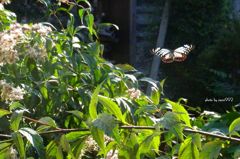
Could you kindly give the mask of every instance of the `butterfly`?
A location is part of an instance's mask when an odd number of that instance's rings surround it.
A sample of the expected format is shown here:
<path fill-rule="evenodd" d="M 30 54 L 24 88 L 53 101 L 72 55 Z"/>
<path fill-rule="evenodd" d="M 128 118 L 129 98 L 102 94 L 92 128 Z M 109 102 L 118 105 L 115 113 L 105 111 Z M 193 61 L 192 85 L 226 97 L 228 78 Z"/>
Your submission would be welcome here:
<path fill-rule="evenodd" d="M 184 45 L 175 49 L 176 50 L 171 50 L 163 48 L 159 48 L 153 49 L 150 51 L 155 55 L 160 56 L 161 60 L 165 63 L 171 63 L 175 61 L 177 62 L 181 62 L 185 60 L 186 60 L 187 56 L 194 48 L 194 46 L 192 45 L 186 45 L 188 44 Z"/>

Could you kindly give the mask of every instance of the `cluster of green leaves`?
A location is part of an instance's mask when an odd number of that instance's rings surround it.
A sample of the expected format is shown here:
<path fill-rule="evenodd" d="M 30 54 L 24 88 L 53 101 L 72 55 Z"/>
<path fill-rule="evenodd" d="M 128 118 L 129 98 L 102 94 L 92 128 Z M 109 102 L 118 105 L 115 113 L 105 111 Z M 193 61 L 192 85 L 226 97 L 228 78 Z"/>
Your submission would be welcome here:
<path fill-rule="evenodd" d="M 213 113 L 206 112 L 196 118 L 190 116 L 182 103 L 184 99 L 175 102 L 162 98 L 164 81 L 160 83 L 141 75 L 129 65 L 119 65 L 115 66 L 102 58 L 103 47 L 97 40 L 97 29 L 94 23 L 94 17 L 89 10 L 90 4 L 85 0 L 80 3 L 86 2 L 87 8 L 80 8 L 78 12 L 81 22 L 81 26 L 75 26 L 75 20 L 70 12 L 73 4 L 66 8 L 58 8 L 57 10 L 66 13 L 69 17 L 67 27 L 61 31 L 55 30 L 46 37 L 48 56 L 45 61 L 36 60 L 23 54 L 20 60 L 13 64 L 8 64 L 1 66 L 0 75 L 1 79 L 15 86 L 21 86 L 27 92 L 22 101 L 5 101 L 1 98 L 0 119 L 0 158 L 40 158 L 44 159 L 81 158 L 89 158 L 87 151 L 95 158 L 108 157 L 115 154 L 120 158 L 132 159 L 149 158 L 156 158 L 167 159 L 176 156 L 181 159 L 191 158 L 214 159 L 222 156 L 238 158 L 240 154 L 238 145 L 228 141 L 223 141 L 219 139 L 185 132 L 186 127 L 190 128 L 195 127 L 217 134 L 239 136 L 240 114 L 235 112 L 234 116 L 230 114 L 220 117 Z M 150 95 L 143 94 L 147 83 L 151 83 L 152 91 Z M 2 23 L 4 28 L 14 21 L 10 18 Z M 225 131 L 218 129 L 217 124 L 224 124 Z M 90 146 L 96 146 L 97 154 L 90 150 Z M 9 11 L 2 10 L 3 15 L 7 16 Z M 31 40 L 42 40 L 36 37 Z M 93 138 L 96 143 L 91 142 Z"/>

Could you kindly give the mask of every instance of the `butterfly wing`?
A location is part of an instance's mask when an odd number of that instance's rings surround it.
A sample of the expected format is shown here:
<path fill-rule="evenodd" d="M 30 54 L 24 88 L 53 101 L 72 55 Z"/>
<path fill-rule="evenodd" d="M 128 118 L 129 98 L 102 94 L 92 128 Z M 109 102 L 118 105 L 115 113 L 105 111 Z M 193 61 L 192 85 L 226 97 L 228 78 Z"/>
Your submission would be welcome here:
<path fill-rule="evenodd" d="M 187 56 L 193 49 L 194 48 L 193 45 L 185 45 L 183 46 L 178 48 L 173 51 L 174 58 L 173 56 L 174 61 L 180 62 L 186 60 Z"/>
<path fill-rule="evenodd" d="M 171 50 L 166 49 L 162 48 L 163 49 L 159 48 L 154 49 L 156 50 L 153 49 L 152 52 L 154 55 L 160 56 L 161 60 L 165 63 L 169 63 L 173 62 L 173 55 L 171 51 Z"/>

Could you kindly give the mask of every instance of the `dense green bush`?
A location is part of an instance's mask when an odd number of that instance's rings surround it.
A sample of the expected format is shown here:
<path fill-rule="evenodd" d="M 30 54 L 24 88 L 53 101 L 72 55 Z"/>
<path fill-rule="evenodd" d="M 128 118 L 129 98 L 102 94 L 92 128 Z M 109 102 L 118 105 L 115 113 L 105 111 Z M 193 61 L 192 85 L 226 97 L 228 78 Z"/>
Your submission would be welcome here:
<path fill-rule="evenodd" d="M 176 156 L 180 159 L 192 158 L 196 159 L 240 157 L 238 139 L 233 136 L 239 136 L 240 113 L 234 112 L 221 116 L 213 112 L 199 112 L 200 110 L 185 106 L 186 100 L 181 98 L 177 103 L 162 97 L 164 81 L 160 82 L 144 77 L 129 65 L 119 65 L 115 66 L 102 58 L 104 46 L 98 42 L 97 26 L 94 25 L 94 17 L 90 11 L 91 5 L 85 0 L 74 2 L 63 1 L 68 7 L 62 8 L 60 4 L 56 11 L 64 12 L 68 17 L 67 26 L 61 29 L 57 29 L 49 23 L 20 24 L 15 21 L 16 18 L 14 14 L 6 10 L 1 5 L 0 12 L 1 26 L 0 41 L 1 45 L 0 54 L 0 87 L 1 91 L 0 126 L 0 158 L 18 158 L 22 159 L 29 158 L 53 159 L 72 158 L 124 158 L 128 159 L 155 158 L 167 159 Z M 80 5 L 76 2 L 85 3 L 85 7 L 80 7 L 78 13 L 81 24 L 75 27 L 75 20 L 70 11 L 73 6 Z M 142 89 L 146 87 L 146 83 L 150 83 L 152 87 L 151 95 L 147 96 Z M 190 110 L 200 114 L 199 116 L 191 117 L 184 106 Z M 46 7 L 50 9 L 47 2 Z M 47 12 L 52 13 L 52 9 Z M 231 138 L 226 135 L 231 135 Z"/>

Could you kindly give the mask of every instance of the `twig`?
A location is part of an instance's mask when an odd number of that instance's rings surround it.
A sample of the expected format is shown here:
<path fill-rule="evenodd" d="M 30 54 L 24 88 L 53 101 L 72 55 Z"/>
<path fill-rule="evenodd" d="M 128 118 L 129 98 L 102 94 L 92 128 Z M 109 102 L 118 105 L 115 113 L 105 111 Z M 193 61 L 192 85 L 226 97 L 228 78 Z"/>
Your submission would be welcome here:
<path fill-rule="evenodd" d="M 61 129 L 57 130 L 53 130 L 49 131 L 41 132 L 38 134 L 44 135 L 45 134 L 58 133 L 66 133 L 78 131 L 91 131 L 88 129 Z"/>
<path fill-rule="evenodd" d="M 234 142 L 239 142 L 240 144 L 240 138 L 238 138 L 226 136 L 221 135 L 208 132 L 199 130 L 195 130 L 188 128 L 184 128 L 183 132 L 184 130 L 184 132 L 195 133 L 202 134 L 202 135 L 214 137 L 219 138 L 225 140 L 233 141 Z M 156 128 L 152 126 L 122 126 L 119 128 L 124 129 L 150 129 L 154 130 Z"/>
<path fill-rule="evenodd" d="M 204 131 L 199 130 L 195 130 L 188 128 L 186 128 L 182 131 L 192 133 L 196 133 L 207 136 L 214 137 L 224 140 L 230 140 L 228 141 L 239 142 L 240 144 L 240 138 L 231 137 L 217 134 L 212 133 Z M 87 129 L 68 129 L 54 128 L 57 130 L 52 130 L 38 133 L 41 135 L 56 133 L 66 133 L 78 131 L 90 131 L 90 130 L 86 128 Z M 123 129 L 143 129 L 153 130 L 157 129 L 153 126 L 121 126 L 118 128 Z M 1 134 L 0 133 L 0 137 L 7 138 L 11 138 L 11 135 Z M 34 120 L 30 118 L 31 120 L 36 122 L 41 123 L 40 121 Z M 46 125 L 46 123 L 42 123 L 45 125 Z"/>
<path fill-rule="evenodd" d="M 185 128 L 184 131 L 187 132 L 194 133 L 198 133 L 203 135 L 208 136 L 219 138 L 225 140 L 233 141 L 236 142 L 240 142 L 240 138 L 231 137 L 227 136 L 219 135 L 220 134 L 215 134 L 199 130 L 195 130 L 187 128 Z"/>

